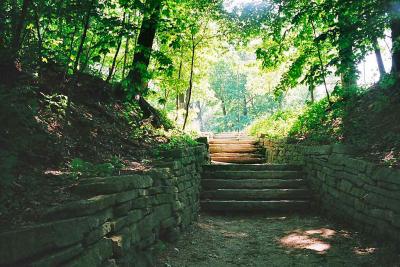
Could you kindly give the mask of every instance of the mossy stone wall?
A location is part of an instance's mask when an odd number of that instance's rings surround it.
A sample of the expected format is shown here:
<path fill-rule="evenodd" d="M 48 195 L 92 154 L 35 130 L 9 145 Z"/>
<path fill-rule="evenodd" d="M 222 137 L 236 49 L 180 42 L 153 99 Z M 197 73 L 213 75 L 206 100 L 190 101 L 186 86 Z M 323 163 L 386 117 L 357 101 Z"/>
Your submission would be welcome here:
<path fill-rule="evenodd" d="M 153 266 L 156 252 L 163 248 L 163 241 L 174 241 L 178 236 L 180 232 L 197 219 L 199 210 L 200 177 L 202 166 L 208 162 L 208 151 L 203 144 L 202 146 L 176 150 L 163 153 L 163 159 L 158 162 L 156 168 L 147 172 L 111 177 L 102 177 L 82 179 L 75 192 L 85 197 L 80 200 L 56 207 L 48 211 L 41 223 L 8 232 L 0 233 L 0 266 L 82 266 L 86 267 L 103 266 Z"/>
<path fill-rule="evenodd" d="M 314 193 L 318 205 L 324 211 L 347 223 L 351 223 L 360 229 L 382 238 L 389 238 L 400 242 L 400 170 L 377 165 L 355 157 L 350 148 L 340 145 L 312 146 L 305 146 L 274 142 L 267 140 L 262 140 L 266 149 L 266 156 L 269 163 L 283 163 L 303 165 L 310 185 Z"/>

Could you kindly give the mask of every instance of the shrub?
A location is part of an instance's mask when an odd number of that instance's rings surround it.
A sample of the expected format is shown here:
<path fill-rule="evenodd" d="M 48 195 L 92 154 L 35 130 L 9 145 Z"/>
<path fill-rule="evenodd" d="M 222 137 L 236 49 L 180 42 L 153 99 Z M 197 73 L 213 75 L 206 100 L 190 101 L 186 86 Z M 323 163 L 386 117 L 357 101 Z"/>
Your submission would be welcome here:
<path fill-rule="evenodd" d="M 169 139 L 167 143 L 161 144 L 157 147 L 156 151 L 167 151 L 176 149 L 181 148 L 194 146 L 198 145 L 198 143 L 194 138 L 194 134 L 180 133 L 182 132 L 175 131 L 171 131 L 166 133 Z"/>
<path fill-rule="evenodd" d="M 83 160 L 79 158 L 76 158 L 71 161 L 70 166 L 71 176 L 75 178 L 84 177 L 105 176 L 109 176 L 115 174 L 124 167 L 122 160 L 117 157 L 113 157 L 107 162 L 98 164 L 94 164 Z"/>
<path fill-rule="evenodd" d="M 262 118 L 254 122 L 249 126 L 248 130 L 251 135 L 256 136 L 260 134 L 264 134 L 267 138 L 275 140 L 282 139 L 286 138 L 290 130 L 297 119 L 300 111 L 298 110 L 287 110 L 285 111 L 279 111 L 265 118 Z"/>

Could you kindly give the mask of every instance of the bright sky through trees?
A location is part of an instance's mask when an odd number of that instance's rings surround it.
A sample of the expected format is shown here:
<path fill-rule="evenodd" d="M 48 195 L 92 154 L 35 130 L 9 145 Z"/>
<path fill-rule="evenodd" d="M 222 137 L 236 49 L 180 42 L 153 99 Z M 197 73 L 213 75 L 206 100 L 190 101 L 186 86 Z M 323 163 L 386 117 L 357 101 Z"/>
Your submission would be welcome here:
<path fill-rule="evenodd" d="M 249 4 L 256 4 L 262 2 L 262 0 L 226 0 L 224 1 L 224 5 L 226 9 L 226 10 L 231 11 L 236 7 L 238 7 Z"/>

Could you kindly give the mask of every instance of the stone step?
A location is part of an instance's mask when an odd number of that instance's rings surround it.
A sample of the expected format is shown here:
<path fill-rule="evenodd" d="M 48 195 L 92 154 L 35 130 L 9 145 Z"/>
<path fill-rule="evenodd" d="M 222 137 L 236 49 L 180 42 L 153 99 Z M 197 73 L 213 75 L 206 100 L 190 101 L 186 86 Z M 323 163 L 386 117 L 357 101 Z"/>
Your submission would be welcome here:
<path fill-rule="evenodd" d="M 254 145 L 258 143 L 256 140 L 235 140 L 217 139 L 212 139 L 208 141 L 210 145 L 215 144 L 247 144 Z"/>
<path fill-rule="evenodd" d="M 226 135 L 224 136 L 220 135 L 222 136 L 215 136 L 212 138 L 210 139 L 214 140 L 217 139 L 234 140 L 242 140 L 251 141 L 255 141 L 256 139 L 250 137 L 234 136 L 230 136 Z"/>
<path fill-rule="evenodd" d="M 300 165 L 275 164 L 233 164 L 225 163 L 227 164 L 220 163 L 222 164 L 218 164 L 204 165 L 203 167 L 204 171 L 257 171 L 261 170 L 265 171 L 270 170 L 270 171 L 275 170 L 292 170 L 290 171 L 298 170 L 302 170 L 302 166 Z"/>
<path fill-rule="evenodd" d="M 245 145 L 239 144 L 241 145 L 231 144 L 222 144 L 214 145 L 216 144 L 211 144 L 209 147 L 210 153 L 214 154 L 215 153 L 225 153 L 223 152 L 232 153 L 251 153 L 260 151 L 260 148 L 256 146 L 248 144 L 243 144 Z"/>
<path fill-rule="evenodd" d="M 239 180 L 225 179 L 203 179 L 201 182 L 203 190 L 208 190 L 225 188 L 234 189 L 254 189 L 277 188 L 282 188 L 305 189 L 308 183 L 303 179 L 288 179 L 290 180 L 282 179 L 243 179 Z"/>
<path fill-rule="evenodd" d="M 260 158 L 261 156 L 260 154 L 252 153 L 233 153 L 224 152 L 220 153 L 213 153 L 211 154 L 211 158 L 216 157 L 223 157 L 240 158 Z"/>
<path fill-rule="evenodd" d="M 291 200 L 296 199 L 301 200 L 305 200 L 310 198 L 311 193 L 306 189 L 216 189 L 218 190 L 206 191 L 201 193 L 201 199 L 218 200 L 283 200 L 281 199 Z"/>
<path fill-rule="evenodd" d="M 300 171 L 283 171 L 279 170 L 273 171 L 220 171 L 212 171 L 206 170 L 208 171 L 203 172 L 203 179 L 299 179 L 303 177 L 303 173 Z"/>
<path fill-rule="evenodd" d="M 214 211 L 241 211 L 245 212 L 254 211 L 262 211 L 281 212 L 300 211 L 304 211 L 309 210 L 310 206 L 310 202 L 302 200 L 282 200 L 260 201 L 245 201 L 223 200 L 202 200 L 201 203 L 201 207 L 203 210 Z"/>
<path fill-rule="evenodd" d="M 217 162 L 231 163 L 242 164 L 253 164 L 262 163 L 266 160 L 262 158 L 254 158 L 236 157 L 215 157 L 211 156 L 211 160 Z"/>

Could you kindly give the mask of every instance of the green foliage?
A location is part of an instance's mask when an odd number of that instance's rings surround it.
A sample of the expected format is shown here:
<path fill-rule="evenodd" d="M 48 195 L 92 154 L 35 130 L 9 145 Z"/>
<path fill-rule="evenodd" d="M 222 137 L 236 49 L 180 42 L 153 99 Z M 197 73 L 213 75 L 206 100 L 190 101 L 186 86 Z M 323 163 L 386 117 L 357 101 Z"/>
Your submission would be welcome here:
<path fill-rule="evenodd" d="M 158 145 L 156 149 L 156 153 L 162 151 L 168 151 L 186 147 L 197 146 L 198 142 L 194 140 L 194 136 L 189 134 L 173 131 L 170 134 L 169 139 L 167 143 Z"/>
<path fill-rule="evenodd" d="M 44 101 L 46 104 L 47 109 L 50 111 L 60 115 L 60 116 L 64 116 L 66 111 L 68 101 L 68 97 L 64 95 L 58 94 L 55 94 L 51 95 L 44 95 Z"/>
<path fill-rule="evenodd" d="M 300 111 L 296 110 L 288 110 L 286 111 L 279 111 L 265 118 L 260 119 L 255 121 L 250 125 L 248 130 L 250 134 L 254 136 L 263 135 L 270 139 L 275 140 L 285 139 L 293 125 L 297 119 Z"/>
<path fill-rule="evenodd" d="M 108 162 L 104 163 L 96 164 L 77 158 L 73 159 L 70 164 L 70 170 L 71 176 L 75 178 L 84 177 L 105 176 L 109 176 L 118 173 L 124 166 L 123 161 L 119 158 L 114 156 Z"/>

